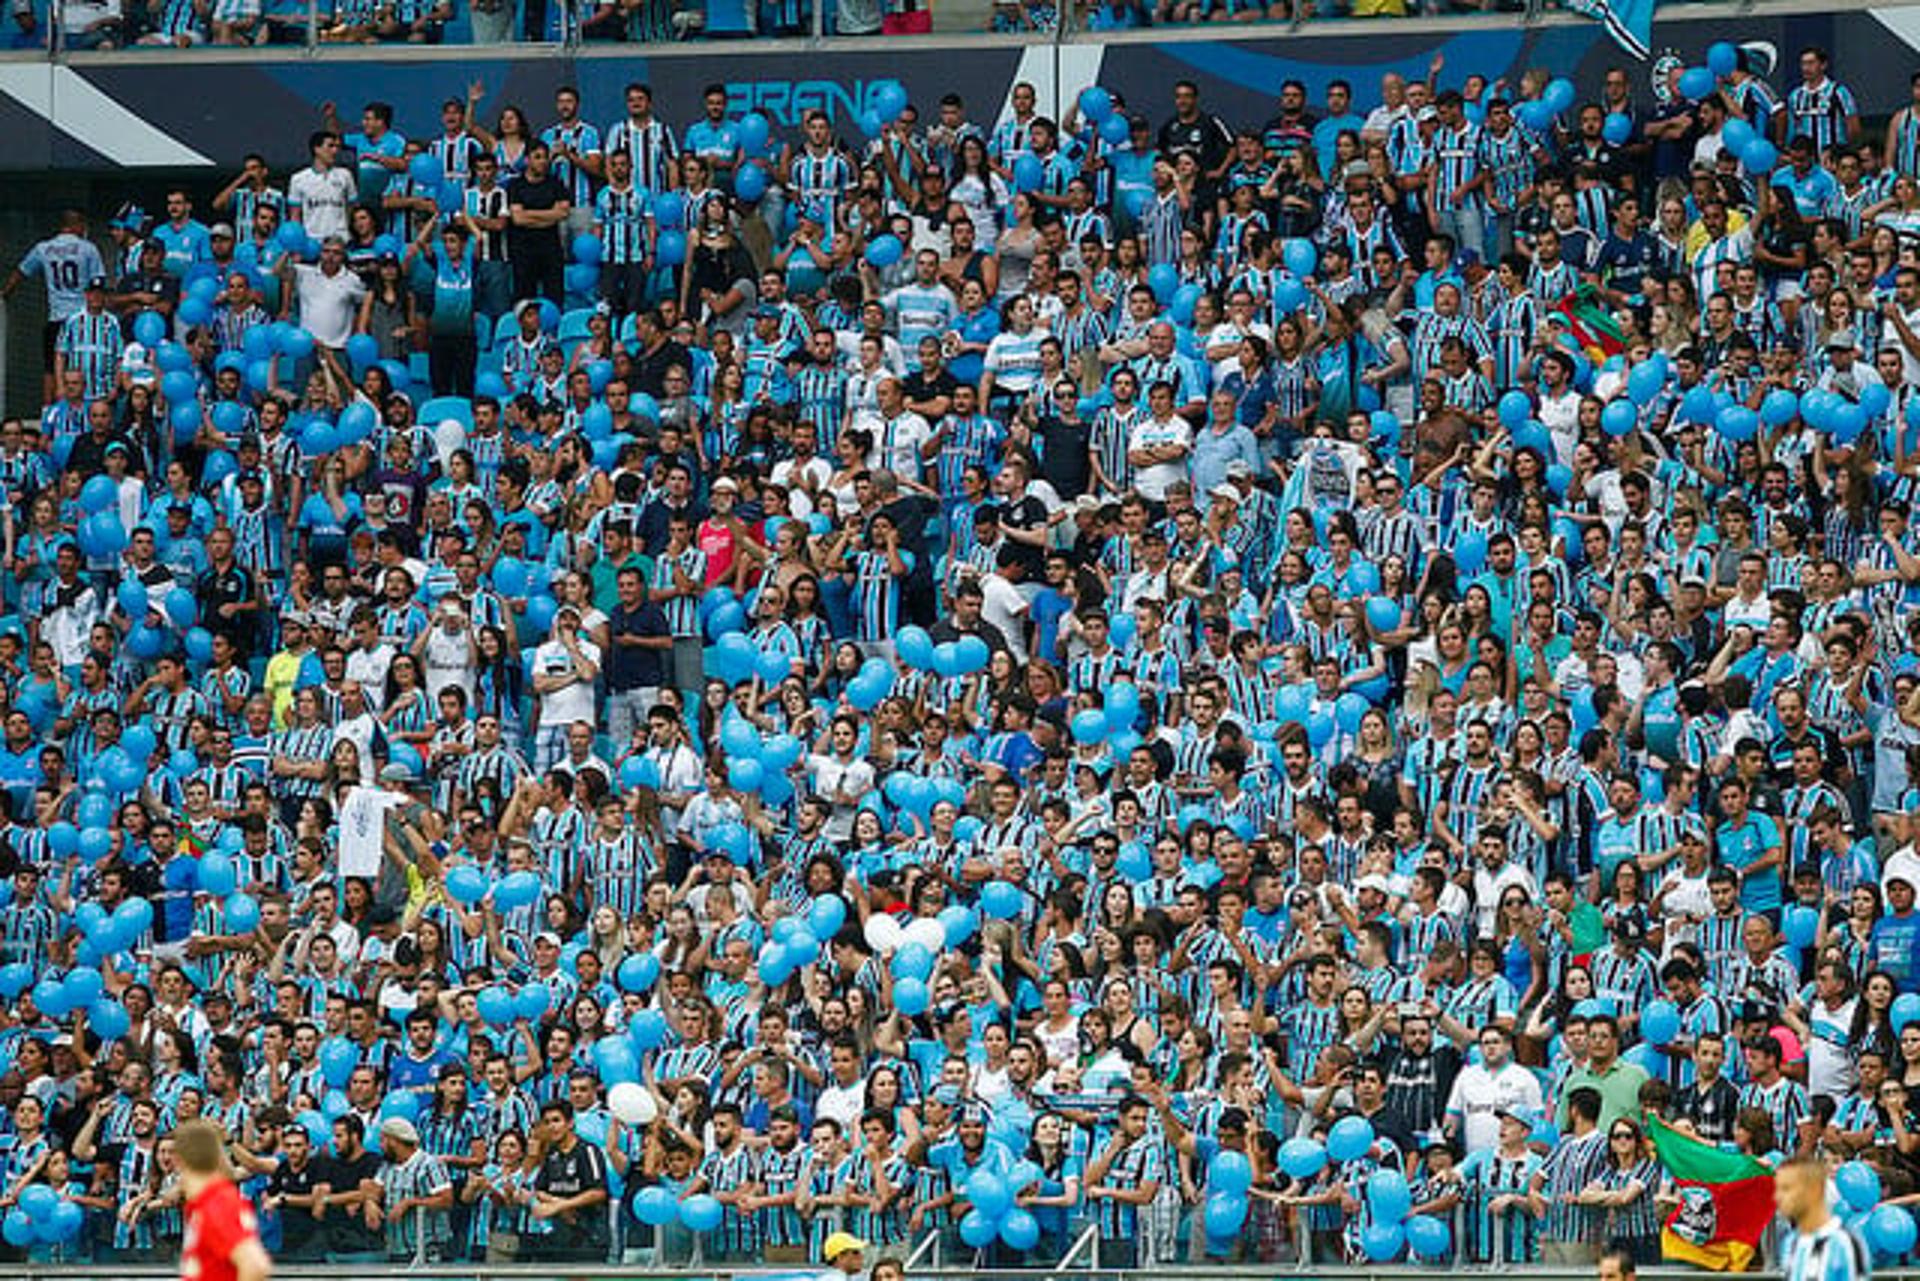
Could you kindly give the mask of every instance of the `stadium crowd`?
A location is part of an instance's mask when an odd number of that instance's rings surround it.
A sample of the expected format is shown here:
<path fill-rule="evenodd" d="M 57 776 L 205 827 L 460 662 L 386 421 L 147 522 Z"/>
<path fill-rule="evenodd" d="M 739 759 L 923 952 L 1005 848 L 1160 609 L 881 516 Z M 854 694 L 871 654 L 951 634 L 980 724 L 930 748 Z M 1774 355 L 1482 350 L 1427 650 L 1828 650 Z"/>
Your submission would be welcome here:
<path fill-rule="evenodd" d="M 1831 1160 L 1852 1221 L 1883 1254 L 1911 1249 L 1920 1172 L 1920 853 L 1920 541 L 1920 105 L 1898 104 L 1876 134 L 1817 48 L 1775 82 L 1752 54 L 1718 44 L 1643 102 L 1617 69 L 1594 102 L 1534 71 L 1512 86 L 1445 79 L 1281 87 L 1273 119 L 1228 126 L 1183 81 L 1165 104 L 1091 87 L 1055 122 L 1020 84 L 997 125 L 882 84 L 854 139 L 817 113 L 790 139 L 754 117 L 629 86 L 604 132 L 565 89 L 545 126 L 475 90 L 405 136 L 387 105 L 321 124 L 297 173 L 250 158 L 199 218 L 188 190 L 114 210 L 103 247 L 79 210 L 17 265 L 49 295 L 45 411 L 0 423 L 0 689 L 0 1221 L 8 1247 L 42 1260 L 171 1258 L 182 1221 L 170 1131 L 196 1116 L 224 1125 L 275 1252 L 285 1260 L 654 1260 L 891 1266 L 930 1231 L 951 1259 L 1051 1263 L 1091 1224 L 1105 1265 L 1347 1258 L 1590 1263 L 1609 1242 L 1645 1261 L 1680 1194 L 1651 1140 L 1677 1131 L 1772 1164 L 1795 1154 Z"/>

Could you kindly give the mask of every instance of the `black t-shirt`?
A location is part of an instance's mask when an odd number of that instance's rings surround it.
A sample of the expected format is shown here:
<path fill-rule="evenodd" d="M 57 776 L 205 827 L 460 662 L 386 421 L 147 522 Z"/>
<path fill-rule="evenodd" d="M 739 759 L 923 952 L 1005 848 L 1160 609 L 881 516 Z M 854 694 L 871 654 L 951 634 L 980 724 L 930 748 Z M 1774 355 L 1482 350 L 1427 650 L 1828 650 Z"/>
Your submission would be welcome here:
<path fill-rule="evenodd" d="M 1040 471 L 1062 500 L 1071 501 L 1086 492 L 1091 480 L 1090 446 L 1091 424 L 1084 419 L 1071 423 L 1052 413 L 1038 420 L 1037 430 L 1042 442 Z"/>
<path fill-rule="evenodd" d="M 330 1207 L 325 1219 L 329 1250 L 341 1253 L 385 1252 L 386 1247 L 382 1231 L 368 1227 L 364 1215 L 357 1208 Z M 319 1181 L 326 1183 L 335 1194 L 357 1190 L 363 1181 L 378 1180 L 382 1166 L 381 1156 L 364 1147 L 357 1157 L 348 1159 L 335 1155 L 312 1163 L 323 1168 Z"/>
<path fill-rule="evenodd" d="M 1046 506 L 1039 498 L 1030 494 L 1000 505 L 1000 522 L 1003 528 L 1027 531 L 1044 529 L 1047 518 Z M 1030 581 L 1039 581 L 1044 568 L 1044 550 L 1010 538 L 1006 543 L 1016 549 Z"/>
<path fill-rule="evenodd" d="M 613 638 L 612 653 L 607 666 L 609 688 L 617 693 L 637 689 L 665 685 L 665 650 L 619 644 L 617 638 L 623 636 L 654 638 L 671 636 L 670 630 L 662 608 L 649 601 L 643 601 L 640 607 L 630 612 L 617 605 L 609 617 L 609 635 Z"/>
<path fill-rule="evenodd" d="M 1210 170 L 1218 167 L 1233 145 L 1233 134 L 1218 118 L 1203 112 L 1190 121 L 1182 121 L 1177 118 L 1169 119 L 1159 131 L 1159 149 L 1168 156 L 1184 150 L 1199 155 L 1203 169 Z"/>
<path fill-rule="evenodd" d="M 280 1210 L 282 1250 L 288 1253 L 317 1252 L 324 1248 L 319 1223 L 304 1205 L 284 1204 Z M 296 1171 L 289 1162 L 282 1161 L 267 1181 L 268 1193 L 278 1196 L 304 1196 L 322 1181 L 322 1159 L 315 1157 L 308 1160 L 304 1168 Z"/>
<path fill-rule="evenodd" d="M 640 351 L 633 356 L 634 383 L 638 389 L 658 398 L 665 395 L 664 377 L 668 369 L 676 365 L 691 371 L 691 357 L 686 347 L 676 341 L 670 339 L 654 351 Z"/>
<path fill-rule="evenodd" d="M 578 1141 L 570 1152 L 551 1151 L 542 1162 L 536 1176 L 536 1190 L 569 1199 L 593 1188 L 608 1189 L 609 1185 L 605 1156 L 598 1147 Z M 596 1205 L 551 1219 L 555 1246 L 565 1249 L 592 1247 L 603 1248 L 609 1239 L 609 1213 L 606 1205 Z"/>
<path fill-rule="evenodd" d="M 930 378 L 922 371 L 913 372 L 903 381 L 902 389 L 905 400 L 910 403 L 922 403 L 941 397 L 951 398 L 958 385 L 953 375 L 943 367 L 939 372 Z"/>
<path fill-rule="evenodd" d="M 221 606 L 231 604 L 245 604 L 253 600 L 253 580 L 249 570 L 234 562 L 224 570 L 210 568 L 198 581 L 196 594 L 204 624 L 213 633 L 226 635 L 244 650 L 251 629 L 250 614 L 244 613 L 224 617 L 218 612 Z"/>
<path fill-rule="evenodd" d="M 545 180 L 534 181 L 522 176 L 510 182 L 507 189 L 509 206 L 519 206 L 528 211 L 548 211 L 570 200 L 569 189 L 550 173 Z M 542 227 L 508 227 L 509 251 L 513 258 L 555 258 L 561 254 L 561 225 Z"/>

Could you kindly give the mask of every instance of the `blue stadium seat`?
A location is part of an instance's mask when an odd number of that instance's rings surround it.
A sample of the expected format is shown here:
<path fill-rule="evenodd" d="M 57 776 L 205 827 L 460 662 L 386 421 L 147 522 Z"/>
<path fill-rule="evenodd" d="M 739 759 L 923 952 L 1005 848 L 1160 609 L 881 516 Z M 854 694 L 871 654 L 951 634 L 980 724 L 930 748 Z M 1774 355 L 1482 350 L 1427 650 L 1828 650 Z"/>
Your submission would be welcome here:
<path fill-rule="evenodd" d="M 500 317 L 495 325 L 492 345 L 497 349 L 504 346 L 511 341 L 518 334 L 518 322 L 514 314 L 508 313 Z"/>
<path fill-rule="evenodd" d="M 430 399 L 419 407 L 415 420 L 430 427 L 450 418 L 459 421 L 464 427 L 471 429 L 473 421 L 471 401 L 463 397 L 446 396 Z"/>
<path fill-rule="evenodd" d="M 582 308 L 565 312 L 560 319 L 557 334 L 558 340 L 564 344 L 584 339 L 589 336 L 589 322 L 594 313 L 592 308 Z"/>
<path fill-rule="evenodd" d="M 424 385 L 431 385 L 431 375 L 429 359 L 426 353 L 414 352 L 409 354 L 408 363 L 409 373 L 413 382 Z"/>

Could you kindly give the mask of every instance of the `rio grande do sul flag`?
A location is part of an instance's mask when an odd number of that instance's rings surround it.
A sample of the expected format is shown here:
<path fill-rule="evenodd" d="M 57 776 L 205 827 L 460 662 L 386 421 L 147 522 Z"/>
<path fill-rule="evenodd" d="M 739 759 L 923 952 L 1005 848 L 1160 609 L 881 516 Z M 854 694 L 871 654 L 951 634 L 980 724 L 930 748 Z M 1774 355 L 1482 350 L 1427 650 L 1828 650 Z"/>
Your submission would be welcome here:
<path fill-rule="evenodd" d="M 1656 1119 L 1650 1119 L 1650 1133 L 1661 1161 L 1674 1180 L 1681 1203 L 1667 1219 L 1662 1235 L 1663 1257 L 1717 1271 L 1744 1271 L 1754 1261 L 1763 1234 L 1774 1215 L 1772 1171 L 1751 1156 L 1725 1151 L 1673 1129 Z"/>

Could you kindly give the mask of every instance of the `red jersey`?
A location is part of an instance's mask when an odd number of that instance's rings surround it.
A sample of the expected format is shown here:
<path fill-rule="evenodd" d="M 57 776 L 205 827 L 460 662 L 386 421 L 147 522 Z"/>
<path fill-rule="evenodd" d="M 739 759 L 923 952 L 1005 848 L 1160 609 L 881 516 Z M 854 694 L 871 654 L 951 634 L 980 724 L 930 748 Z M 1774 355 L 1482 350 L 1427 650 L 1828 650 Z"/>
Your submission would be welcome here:
<path fill-rule="evenodd" d="M 182 1248 L 181 1273 L 184 1281 L 234 1281 L 238 1273 L 231 1260 L 235 1249 L 244 1242 L 257 1236 L 257 1221 L 252 1207 L 231 1181 L 221 1178 L 209 1183 L 186 1206 L 187 1215 Z"/>

